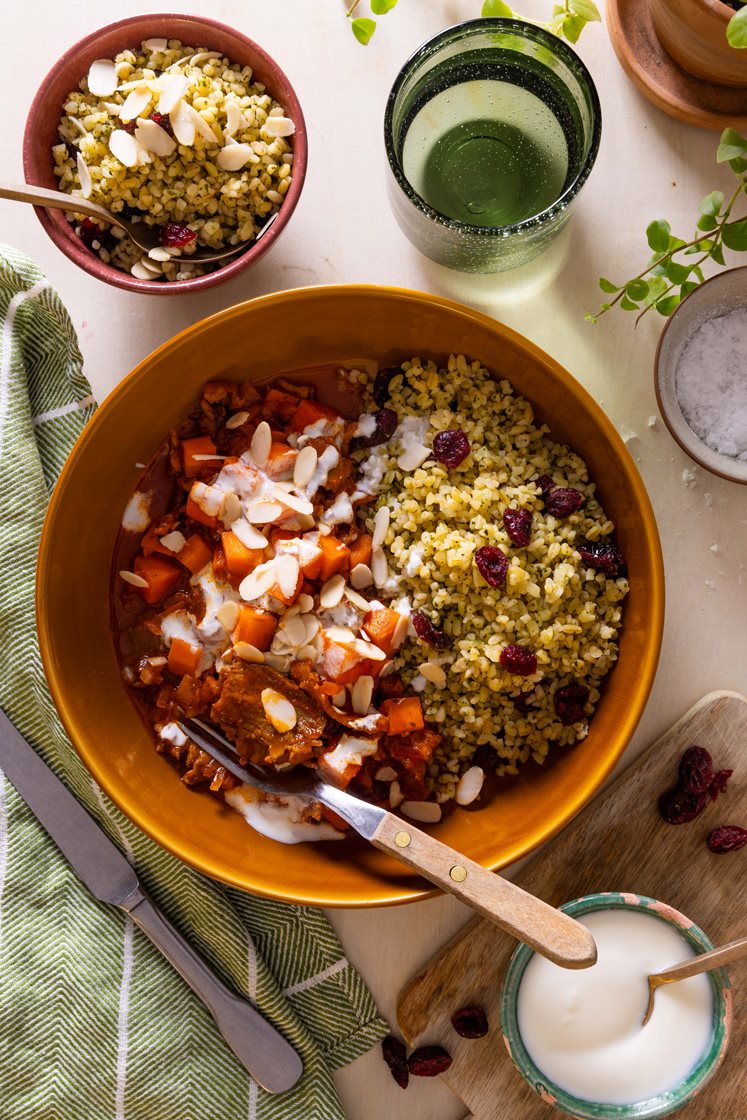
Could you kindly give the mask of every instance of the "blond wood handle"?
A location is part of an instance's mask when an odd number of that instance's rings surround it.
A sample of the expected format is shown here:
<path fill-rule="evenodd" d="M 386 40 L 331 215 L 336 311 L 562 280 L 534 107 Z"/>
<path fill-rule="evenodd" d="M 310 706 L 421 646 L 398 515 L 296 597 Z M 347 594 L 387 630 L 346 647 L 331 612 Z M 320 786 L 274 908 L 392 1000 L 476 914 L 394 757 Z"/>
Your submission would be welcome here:
<path fill-rule="evenodd" d="M 747 938 L 742 938 L 673 966 L 651 976 L 659 983 L 672 983 L 725 965 L 733 961 L 747 956 Z"/>
<path fill-rule="evenodd" d="M 111 224 L 118 224 L 116 218 L 103 207 L 84 198 L 70 195 L 64 192 L 33 185 L 14 183 L 0 180 L 0 197 L 14 200 L 96 217 Z"/>
<path fill-rule="evenodd" d="M 596 947 L 592 936 L 586 928 L 574 919 L 450 848 L 426 833 L 387 813 L 371 837 L 372 843 L 422 875 L 555 963 L 568 968 L 582 968 L 590 966 L 596 962 Z"/>

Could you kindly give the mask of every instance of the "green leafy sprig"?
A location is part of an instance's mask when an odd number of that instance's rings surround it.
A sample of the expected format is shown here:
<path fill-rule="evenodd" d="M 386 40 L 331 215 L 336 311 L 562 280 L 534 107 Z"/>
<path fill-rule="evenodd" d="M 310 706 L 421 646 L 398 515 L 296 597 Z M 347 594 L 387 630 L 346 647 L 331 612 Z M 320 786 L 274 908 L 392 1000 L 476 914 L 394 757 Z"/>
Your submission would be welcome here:
<path fill-rule="evenodd" d="M 747 48 L 747 6 L 743 6 L 730 20 L 727 26 L 727 39 L 730 45 L 735 48 Z M 747 3 L 747 0 L 740 0 L 743 4 Z"/>
<path fill-rule="evenodd" d="M 563 0 L 553 6 L 551 20 L 542 26 L 559 37 L 563 37 L 575 44 L 587 23 L 601 20 L 601 15 L 593 0 Z M 377 24 L 375 19 L 354 15 L 362 0 L 354 0 L 346 14 L 351 21 L 351 28 L 357 41 L 363 45 L 368 45 L 375 31 Z M 510 18 L 514 16 L 514 12 L 504 0 L 484 0 L 481 11 L 481 16 L 489 18 Z M 397 5 L 398 0 L 369 0 L 372 15 L 383 16 Z"/>
<path fill-rule="evenodd" d="M 595 315 L 587 314 L 586 319 L 593 322 L 614 307 L 638 313 L 637 321 L 653 308 L 663 316 L 669 316 L 684 298 L 704 280 L 702 265 L 709 260 L 725 267 L 724 247 L 737 251 L 747 251 L 747 216 L 732 216 L 735 205 L 747 191 L 747 138 L 729 127 L 722 134 L 716 156 L 717 162 L 729 164 L 737 179 L 737 184 L 728 200 L 722 191 L 712 191 L 701 202 L 694 236 L 686 240 L 672 234 L 670 223 L 663 219 L 652 220 L 646 231 L 648 246 L 654 252 L 646 267 L 636 276 L 622 284 L 616 284 L 603 277 L 598 280 L 603 292 L 615 297 L 603 304 Z"/>

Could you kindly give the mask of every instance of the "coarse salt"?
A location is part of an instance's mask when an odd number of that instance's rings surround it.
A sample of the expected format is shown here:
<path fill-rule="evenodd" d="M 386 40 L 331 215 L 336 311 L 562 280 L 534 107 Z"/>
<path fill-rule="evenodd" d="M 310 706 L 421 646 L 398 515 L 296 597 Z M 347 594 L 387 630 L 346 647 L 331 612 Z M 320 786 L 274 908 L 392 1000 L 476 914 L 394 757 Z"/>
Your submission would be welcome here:
<path fill-rule="evenodd" d="M 694 332 L 681 354 L 675 372 L 675 392 L 685 420 L 697 436 L 716 452 L 747 462 L 747 380 L 744 375 L 744 355 L 747 348 L 747 309 L 740 307 L 703 322 Z"/>

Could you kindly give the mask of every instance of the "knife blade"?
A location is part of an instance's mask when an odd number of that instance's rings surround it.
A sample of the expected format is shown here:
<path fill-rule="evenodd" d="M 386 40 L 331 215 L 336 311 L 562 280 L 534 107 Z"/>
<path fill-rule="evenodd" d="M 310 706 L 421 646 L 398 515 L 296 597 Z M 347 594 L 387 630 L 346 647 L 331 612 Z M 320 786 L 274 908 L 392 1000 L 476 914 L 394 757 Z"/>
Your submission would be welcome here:
<path fill-rule="evenodd" d="M 20 733 L 4 712 L 0 710 L 0 768 L 95 898 L 123 909 L 170 962 L 208 1008 L 226 1042 L 247 1071 L 270 1093 L 284 1092 L 296 1084 L 304 1069 L 300 1057 L 279 1032 L 267 1022 L 253 1006 L 224 985 L 140 887 L 136 872 L 119 850 Z"/>

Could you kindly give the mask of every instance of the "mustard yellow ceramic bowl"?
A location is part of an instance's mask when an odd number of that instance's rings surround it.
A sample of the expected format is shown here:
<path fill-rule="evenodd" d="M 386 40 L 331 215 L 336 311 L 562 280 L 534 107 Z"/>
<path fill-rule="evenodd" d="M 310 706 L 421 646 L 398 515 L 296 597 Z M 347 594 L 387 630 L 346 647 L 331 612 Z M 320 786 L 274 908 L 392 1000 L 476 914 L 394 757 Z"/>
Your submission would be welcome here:
<path fill-rule="evenodd" d="M 289 901 L 330 906 L 359 906 L 411 901 L 434 893 L 428 884 L 360 840 L 284 846 L 258 835 L 214 796 L 188 790 L 165 759 L 159 756 L 121 681 L 110 628 L 109 587 L 112 552 L 122 512 L 139 476 L 138 463 L 147 463 L 170 429 L 184 417 L 207 378 L 266 379 L 303 367 L 345 364 L 366 358 L 387 367 L 417 354 L 443 362 L 451 352 L 476 357 L 529 398 L 556 438 L 571 445 L 586 461 L 605 508 L 614 521 L 631 576 L 619 656 L 585 740 L 572 749 L 559 750 L 547 766 L 530 768 L 481 810 L 456 809 L 436 830 L 440 839 L 490 868 L 500 868 L 528 853 L 567 823 L 594 793 L 622 753 L 643 710 L 654 676 L 662 634 L 664 598 L 662 560 L 653 512 L 638 472 L 613 426 L 583 388 L 551 358 L 517 334 L 476 311 L 423 293 L 373 286 L 304 288 L 260 298 L 213 315 L 173 338 L 140 364 L 104 402 L 74 448 L 52 497 L 41 544 L 37 592 L 40 642 L 48 681 L 68 733 L 94 777 L 118 805 L 155 840 L 203 872 L 240 888 Z"/>

